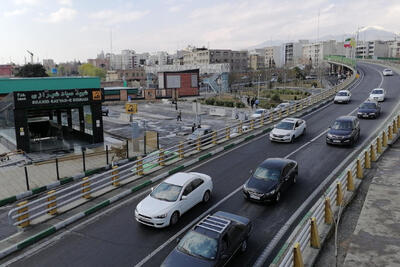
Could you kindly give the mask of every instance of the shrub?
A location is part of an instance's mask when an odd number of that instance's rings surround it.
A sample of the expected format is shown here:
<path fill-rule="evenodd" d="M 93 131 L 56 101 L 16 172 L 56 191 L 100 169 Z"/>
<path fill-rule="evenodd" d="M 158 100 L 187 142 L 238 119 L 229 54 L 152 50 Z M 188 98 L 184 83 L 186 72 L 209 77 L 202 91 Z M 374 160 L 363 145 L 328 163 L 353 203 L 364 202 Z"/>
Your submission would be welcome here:
<path fill-rule="evenodd" d="M 271 100 L 273 100 L 275 102 L 279 102 L 280 101 L 280 97 L 279 94 L 276 93 L 272 96 Z"/>
<path fill-rule="evenodd" d="M 235 105 L 237 108 L 244 108 L 245 106 L 245 104 L 241 102 L 236 102 Z"/>
<path fill-rule="evenodd" d="M 225 101 L 224 104 L 224 106 L 229 107 L 234 107 L 234 103 L 231 101 Z"/>
<path fill-rule="evenodd" d="M 220 106 L 224 106 L 224 101 L 220 100 L 216 100 L 215 103 L 215 105 Z"/>
<path fill-rule="evenodd" d="M 208 105 L 214 105 L 215 103 L 215 99 L 213 98 L 209 98 L 205 100 L 205 103 Z"/>

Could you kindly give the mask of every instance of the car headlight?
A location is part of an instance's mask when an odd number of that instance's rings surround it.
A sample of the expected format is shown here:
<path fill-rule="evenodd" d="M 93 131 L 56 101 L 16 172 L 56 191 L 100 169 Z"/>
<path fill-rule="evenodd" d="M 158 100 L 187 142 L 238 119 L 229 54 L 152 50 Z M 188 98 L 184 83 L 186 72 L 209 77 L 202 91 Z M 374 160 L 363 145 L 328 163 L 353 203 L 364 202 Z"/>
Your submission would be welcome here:
<path fill-rule="evenodd" d="M 271 195 L 275 194 L 276 190 L 277 189 L 273 189 L 273 190 L 267 193 L 266 195 Z"/>
<path fill-rule="evenodd" d="M 362 112 L 358 112 L 358 115 L 362 115 L 363 113 Z"/>
<path fill-rule="evenodd" d="M 246 193 L 248 190 L 248 186 L 247 188 L 246 184 L 243 185 L 243 189 Z"/>
<path fill-rule="evenodd" d="M 283 136 L 290 136 L 290 133 L 286 134 Z"/>
<path fill-rule="evenodd" d="M 333 137 L 332 134 L 328 133 L 327 136 L 328 138 L 332 138 Z"/>
<path fill-rule="evenodd" d="M 166 218 L 167 217 L 167 213 L 163 214 L 153 217 L 155 218 L 160 219 Z"/>

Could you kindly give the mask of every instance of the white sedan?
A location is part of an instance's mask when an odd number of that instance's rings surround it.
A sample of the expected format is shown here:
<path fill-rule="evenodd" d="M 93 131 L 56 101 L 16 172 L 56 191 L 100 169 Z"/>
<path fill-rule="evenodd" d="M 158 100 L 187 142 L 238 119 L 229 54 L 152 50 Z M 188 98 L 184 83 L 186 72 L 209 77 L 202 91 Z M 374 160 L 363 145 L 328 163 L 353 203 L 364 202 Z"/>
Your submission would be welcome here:
<path fill-rule="evenodd" d="M 376 88 L 371 91 L 371 92 L 368 99 L 380 102 L 384 101 L 385 97 L 386 94 L 385 89 L 381 88 Z"/>
<path fill-rule="evenodd" d="M 176 224 L 180 216 L 199 203 L 202 202 L 206 203 L 210 200 L 213 187 L 213 185 L 211 177 L 205 174 L 193 172 L 186 173 L 180 172 L 171 176 L 158 185 L 151 193 L 138 204 L 135 210 L 135 218 L 139 223 L 158 228 L 162 228 L 167 226 Z"/>
<path fill-rule="evenodd" d="M 249 117 L 252 119 L 256 119 L 261 117 L 262 116 L 263 116 L 269 112 L 265 109 L 258 109 Z"/>
<path fill-rule="evenodd" d="M 384 69 L 382 72 L 384 76 L 392 76 L 393 75 L 393 71 L 390 69 Z"/>
<path fill-rule="evenodd" d="M 291 103 L 285 102 L 284 103 L 280 103 L 279 105 L 275 107 L 273 111 L 276 112 L 280 111 L 281 110 L 283 111 L 284 110 L 291 105 L 289 104 Z"/>
<path fill-rule="evenodd" d="M 336 95 L 334 98 L 334 103 L 349 103 L 350 101 L 351 95 L 350 91 L 346 90 L 340 90 Z"/>
<path fill-rule="evenodd" d="M 296 118 L 285 118 L 279 123 L 278 123 L 270 133 L 269 136 L 270 141 L 285 142 L 293 142 L 295 138 L 296 138 L 306 133 L 306 123 L 304 120 Z"/>

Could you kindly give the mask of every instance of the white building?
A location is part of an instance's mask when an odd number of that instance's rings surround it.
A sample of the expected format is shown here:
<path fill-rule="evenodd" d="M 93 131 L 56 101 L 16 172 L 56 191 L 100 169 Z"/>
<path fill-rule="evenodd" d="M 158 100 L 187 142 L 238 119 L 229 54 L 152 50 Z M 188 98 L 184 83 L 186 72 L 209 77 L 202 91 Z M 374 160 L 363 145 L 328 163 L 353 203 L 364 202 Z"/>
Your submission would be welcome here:
<path fill-rule="evenodd" d="M 304 63 L 309 64 L 316 66 L 320 65 L 322 63 L 325 56 L 334 55 L 341 55 L 345 56 L 345 49 L 343 45 L 343 43 L 338 43 L 334 40 L 328 40 L 330 41 L 325 41 L 321 42 L 305 44 L 303 46 L 303 57 Z"/>
<path fill-rule="evenodd" d="M 282 53 L 283 51 L 282 46 L 273 46 L 269 47 L 266 47 L 265 50 L 265 67 L 268 68 L 278 67 L 279 68 L 283 66 L 283 57 Z"/>
<path fill-rule="evenodd" d="M 388 45 L 389 45 L 389 51 L 388 56 L 394 58 L 400 58 L 400 41 L 394 40 L 396 41 L 390 41 Z"/>
<path fill-rule="evenodd" d="M 303 55 L 303 43 L 301 42 L 296 43 L 290 42 L 291 43 L 286 43 L 282 45 L 283 49 L 283 55 L 282 53 L 283 59 L 283 64 L 287 66 L 295 66 L 301 63 Z"/>
<path fill-rule="evenodd" d="M 363 42 L 365 41 L 358 42 L 356 51 L 356 55 L 357 57 L 366 58 L 373 58 L 375 59 L 379 57 L 388 57 L 389 55 L 389 46 L 388 42 L 376 40 L 377 41 L 369 41 Z"/>

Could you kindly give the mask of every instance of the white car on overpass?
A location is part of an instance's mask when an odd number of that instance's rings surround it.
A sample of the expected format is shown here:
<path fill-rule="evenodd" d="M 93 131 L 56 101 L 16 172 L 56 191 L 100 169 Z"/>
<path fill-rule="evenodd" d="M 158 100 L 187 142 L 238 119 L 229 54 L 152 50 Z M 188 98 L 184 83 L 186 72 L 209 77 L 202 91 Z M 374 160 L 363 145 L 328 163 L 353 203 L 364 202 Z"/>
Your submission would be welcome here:
<path fill-rule="evenodd" d="M 271 132 L 270 131 L 269 137 L 270 141 L 283 142 L 293 142 L 295 138 L 305 134 L 306 130 L 306 123 L 304 120 L 296 118 L 285 118 L 275 126 Z"/>
<path fill-rule="evenodd" d="M 351 100 L 351 92 L 348 90 L 340 90 L 336 95 L 334 98 L 334 103 L 349 103 Z"/>
<path fill-rule="evenodd" d="M 373 100 L 379 102 L 383 102 L 385 100 L 385 96 L 386 94 L 385 89 L 381 88 L 376 88 L 371 91 L 371 92 L 368 99 L 371 100 Z"/>
<path fill-rule="evenodd" d="M 256 119 L 261 117 L 262 116 L 263 116 L 268 113 L 268 110 L 260 108 L 261 109 L 256 109 L 254 113 L 249 117 L 252 119 Z"/>
<path fill-rule="evenodd" d="M 202 202 L 206 203 L 210 200 L 213 187 L 213 183 L 211 177 L 205 174 L 194 172 L 185 173 L 183 172 L 179 172 L 169 177 L 152 190 L 153 191 L 137 205 L 135 211 L 135 218 L 137 222 L 150 226 L 158 228 L 162 228 L 167 226 L 176 224 L 182 214 L 183 214 L 199 203 Z"/>
<path fill-rule="evenodd" d="M 393 75 L 393 71 L 390 69 L 384 69 L 382 72 L 384 76 L 392 76 Z"/>

